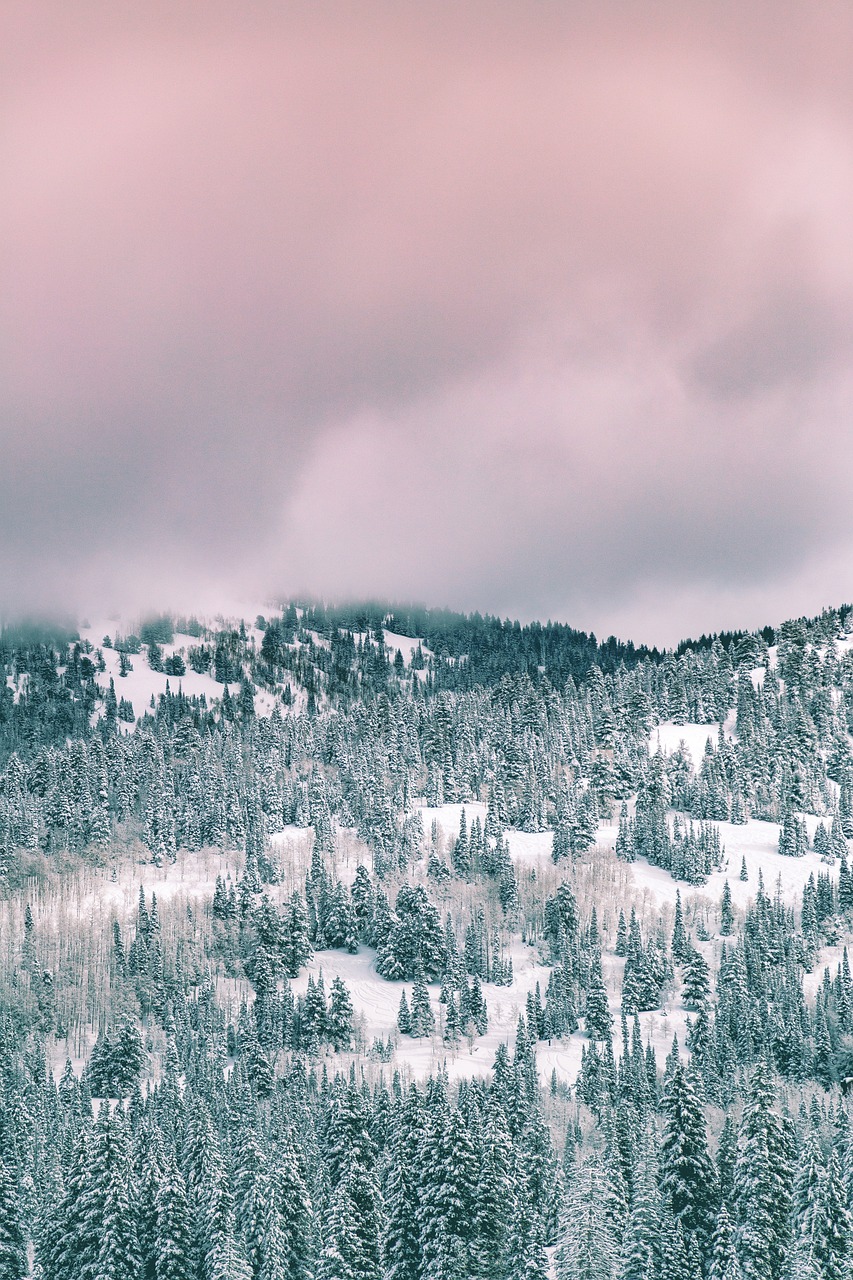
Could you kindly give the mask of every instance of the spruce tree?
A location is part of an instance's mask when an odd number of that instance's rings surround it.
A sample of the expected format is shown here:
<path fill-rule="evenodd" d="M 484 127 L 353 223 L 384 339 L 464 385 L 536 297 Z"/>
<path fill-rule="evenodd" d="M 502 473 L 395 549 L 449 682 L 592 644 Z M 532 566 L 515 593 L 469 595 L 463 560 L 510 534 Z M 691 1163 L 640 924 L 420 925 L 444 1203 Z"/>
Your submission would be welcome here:
<path fill-rule="evenodd" d="M 417 1038 L 431 1035 L 434 1029 L 434 1017 L 430 1001 L 428 988 L 425 979 L 421 973 L 416 980 L 414 985 L 411 1006 L 410 1022 L 412 1035 Z"/>
<path fill-rule="evenodd" d="M 189 1209 L 185 1183 L 173 1156 L 167 1154 L 162 1171 L 160 1184 L 156 1198 L 155 1280 L 187 1280 L 193 1271 L 192 1242 Z"/>
<path fill-rule="evenodd" d="M 349 991 L 338 974 L 333 979 L 331 986 L 328 1020 L 328 1038 L 337 1052 L 350 1047 L 353 1035 L 354 1011 Z"/>
<path fill-rule="evenodd" d="M 104 1122 L 99 1121 L 95 1131 L 96 1144 L 90 1212 L 98 1233 L 100 1245 L 96 1267 L 97 1280 L 140 1280 L 141 1260 L 130 1181 L 131 1173 L 125 1124 L 120 1110 L 112 1120 L 106 1105 L 101 1111 L 106 1118 Z"/>
<path fill-rule="evenodd" d="M 789 1237 L 789 1209 L 791 1201 L 791 1165 L 787 1134 L 780 1119 L 773 1110 L 774 1094 L 769 1068 L 762 1061 L 753 1072 L 740 1126 L 733 1192 L 736 1215 L 735 1246 L 738 1263 L 745 1280 L 779 1280 L 783 1273 Z"/>
<path fill-rule="evenodd" d="M 28 1273 L 27 1253 L 20 1201 L 15 1179 L 7 1166 L 0 1159 L 0 1280 L 22 1280 Z"/>
<path fill-rule="evenodd" d="M 604 982 L 600 950 L 596 948 L 592 952 L 585 1018 L 585 1027 L 588 1037 L 593 1040 L 611 1040 L 613 1018 L 609 1008 L 607 993 Z"/>
<path fill-rule="evenodd" d="M 687 1242 L 695 1237 L 705 1267 L 709 1259 L 718 1199 L 715 1169 L 707 1147 L 704 1118 L 696 1078 L 678 1061 L 675 1066 L 663 1099 L 664 1129 L 661 1145 L 661 1192 L 667 1207 L 680 1227 Z"/>
<path fill-rule="evenodd" d="M 614 1280 L 619 1273 L 622 1242 L 615 1231 L 614 1224 L 608 1221 L 605 1212 L 606 1191 L 603 1174 L 599 1164 L 593 1159 L 578 1167 L 573 1176 L 555 1257 L 557 1280 Z"/>
<path fill-rule="evenodd" d="M 708 1272 L 709 1280 L 738 1280 L 738 1268 L 732 1226 L 725 1204 L 722 1204 L 717 1217 L 714 1233 L 710 1268 Z"/>
<path fill-rule="evenodd" d="M 733 932 L 734 924 L 731 891 L 728 880 L 725 880 L 721 902 L 720 921 L 720 933 L 724 936 L 730 936 Z"/>
<path fill-rule="evenodd" d="M 623 1239 L 621 1261 L 621 1280 L 647 1280 L 656 1274 L 660 1244 L 659 1235 L 659 1215 L 658 1192 L 655 1174 L 656 1158 L 653 1135 L 648 1131 L 638 1144 L 632 1179 L 633 1190 L 630 1211 Z"/>

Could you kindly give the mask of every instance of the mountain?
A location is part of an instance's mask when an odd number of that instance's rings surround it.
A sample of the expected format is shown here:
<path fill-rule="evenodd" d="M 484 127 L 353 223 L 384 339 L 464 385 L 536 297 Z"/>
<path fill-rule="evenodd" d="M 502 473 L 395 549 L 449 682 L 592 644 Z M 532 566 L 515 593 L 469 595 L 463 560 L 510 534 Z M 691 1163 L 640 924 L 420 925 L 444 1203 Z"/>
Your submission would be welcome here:
<path fill-rule="evenodd" d="M 155 617 L 7 627 L 0 633 L 0 1064 L 0 1276 L 219 1277 L 610 1277 L 848 1275 L 853 1261 L 853 1158 L 846 1099 L 853 1076 L 853 987 L 846 947 L 853 929 L 853 620 L 849 606 L 754 632 L 701 637 L 666 653 L 549 624 L 372 604 L 339 608 L 294 601 L 245 618 Z"/>

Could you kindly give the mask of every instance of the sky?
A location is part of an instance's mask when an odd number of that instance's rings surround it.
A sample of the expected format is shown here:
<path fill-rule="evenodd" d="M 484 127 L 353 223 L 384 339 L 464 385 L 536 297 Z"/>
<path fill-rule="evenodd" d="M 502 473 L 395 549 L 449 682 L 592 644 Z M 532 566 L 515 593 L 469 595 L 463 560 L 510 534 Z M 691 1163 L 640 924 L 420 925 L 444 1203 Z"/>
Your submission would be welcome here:
<path fill-rule="evenodd" d="M 833 4 L 488 0 L 347 2 L 4 0 L 0 46 L 0 612 L 208 606 L 302 593 L 329 599 L 384 598 L 546 619 L 662 645 L 702 631 L 763 625 L 853 599 L 853 7 Z"/>

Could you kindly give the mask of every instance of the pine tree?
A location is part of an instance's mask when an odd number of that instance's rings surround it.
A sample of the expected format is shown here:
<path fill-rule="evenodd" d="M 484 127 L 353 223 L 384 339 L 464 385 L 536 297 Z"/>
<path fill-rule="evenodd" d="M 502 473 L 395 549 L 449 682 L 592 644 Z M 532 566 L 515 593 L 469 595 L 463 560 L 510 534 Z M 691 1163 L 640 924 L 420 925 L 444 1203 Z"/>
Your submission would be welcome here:
<path fill-rule="evenodd" d="M 318 1263 L 317 1280 L 363 1280 L 359 1268 L 359 1250 L 355 1219 L 355 1209 L 345 1187 L 342 1183 L 334 1193 L 325 1234 L 325 1244 Z"/>
<path fill-rule="evenodd" d="M 717 1203 L 716 1171 L 708 1151 L 703 1114 L 695 1078 L 677 1061 L 663 1100 L 665 1121 L 661 1149 L 661 1191 L 666 1204 L 687 1240 L 695 1236 L 704 1265 L 709 1258 Z"/>
<path fill-rule="evenodd" d="M 331 985 L 328 1021 L 328 1038 L 337 1052 L 350 1047 L 353 1035 L 354 1010 L 348 990 L 340 977 L 336 974 Z"/>
<path fill-rule="evenodd" d="M 446 1044 L 454 1045 L 459 1041 L 461 1028 L 460 1011 L 452 991 L 448 997 L 446 1007 L 443 1032 L 443 1039 Z"/>
<path fill-rule="evenodd" d="M 823 1181 L 825 1176 L 822 1157 L 816 1133 L 812 1129 L 807 1134 L 800 1153 L 792 1207 L 792 1258 L 796 1272 L 801 1273 L 807 1269 L 820 1269 L 817 1256 L 823 1223 Z"/>
<path fill-rule="evenodd" d="M 682 962 L 688 953 L 688 942 L 684 922 L 680 891 L 676 889 L 676 898 L 674 924 L 671 946 L 672 954 L 675 961 Z"/>
<path fill-rule="evenodd" d="M 783 1272 L 789 1234 L 788 1216 L 791 1199 L 791 1171 L 788 1141 L 782 1123 L 773 1110 L 774 1095 L 769 1070 L 764 1063 L 759 1063 L 753 1073 L 740 1127 L 734 1185 L 734 1200 L 736 1212 L 735 1244 L 738 1263 L 744 1280 L 779 1280 Z"/>
<path fill-rule="evenodd" d="M 188 1202 L 184 1180 L 171 1154 L 166 1157 L 156 1198 L 155 1280 L 187 1280 L 193 1273 L 192 1240 Z"/>
<path fill-rule="evenodd" d="M 627 947 L 628 937 L 624 911 L 620 909 L 618 921 L 616 940 L 614 950 L 617 957 L 624 958 L 627 954 Z"/>
<path fill-rule="evenodd" d="M 556 1280 L 614 1280 L 619 1273 L 621 1244 L 613 1224 L 607 1221 L 604 1209 L 606 1194 L 603 1172 L 595 1160 L 591 1160 L 578 1168 L 574 1174 L 568 1197 L 556 1255 Z"/>
<path fill-rule="evenodd" d="M 235 1230 L 232 1197 L 223 1175 L 223 1180 L 210 1188 L 210 1193 L 206 1200 L 204 1215 L 204 1257 L 203 1268 L 204 1280 L 252 1280 L 252 1270 L 239 1245 Z"/>
<path fill-rule="evenodd" d="M 708 1274 L 710 1280 L 738 1280 L 738 1269 L 732 1227 L 725 1204 L 722 1204 L 718 1214 L 713 1239 L 711 1264 Z"/>
<path fill-rule="evenodd" d="M 630 1211 L 622 1245 L 621 1280 L 650 1280 L 656 1274 L 659 1249 L 659 1212 L 658 1195 L 655 1176 L 655 1151 L 652 1134 L 645 1134 L 638 1146 L 632 1180 L 633 1188 Z"/>
<path fill-rule="evenodd" d="M 424 976 L 420 974 L 415 982 L 412 995 L 410 1023 L 412 1036 L 419 1038 L 431 1035 L 434 1029 L 434 1017 L 430 1001 L 428 988 Z"/>
<path fill-rule="evenodd" d="M 727 937 L 733 933 L 734 923 L 731 892 L 728 880 L 725 880 L 721 902 L 720 925 L 720 934 Z"/>
<path fill-rule="evenodd" d="M 604 983 L 600 950 L 596 948 L 592 953 L 586 1009 L 585 1024 L 586 1033 L 590 1039 L 609 1041 L 612 1033 L 612 1014 L 610 1013 L 606 989 Z"/>
<path fill-rule="evenodd" d="M 689 1009 L 699 1010 L 706 1006 L 710 995 L 710 973 L 709 966 L 700 952 L 696 949 L 690 948 L 684 967 L 684 979 L 682 995 L 685 1006 Z"/>
<path fill-rule="evenodd" d="M 100 1119 L 95 1131 L 96 1147 L 90 1212 L 100 1240 L 96 1274 L 99 1280 L 138 1280 L 141 1269 L 141 1258 L 130 1185 L 131 1172 L 125 1125 L 120 1110 L 112 1120 L 106 1105 L 101 1114 L 106 1117 L 102 1124 Z"/>
<path fill-rule="evenodd" d="M 0 1280 L 22 1280 L 28 1273 L 27 1253 L 19 1195 L 15 1180 L 7 1166 L 0 1159 Z"/>
<path fill-rule="evenodd" d="M 39 1245 L 39 1260 L 44 1274 L 52 1280 L 74 1280 L 81 1276 L 89 1277 L 95 1273 L 100 1243 L 99 1224 L 103 1207 L 95 1202 L 91 1187 L 93 1143 L 89 1129 L 81 1128 L 76 1137 L 71 1163 L 66 1175 L 63 1192 L 51 1218 L 43 1224 Z"/>
<path fill-rule="evenodd" d="M 384 1239 L 384 1261 L 388 1280 L 418 1280 L 421 1260 L 420 1235 L 418 1220 L 418 1163 L 421 1117 L 421 1099 L 417 1089 L 411 1089 L 405 1102 L 399 1105 L 393 1122 L 390 1138 L 390 1167 L 386 1184 L 386 1229 Z"/>
<path fill-rule="evenodd" d="M 837 1150 L 833 1147 L 830 1153 L 821 1189 L 821 1229 L 817 1244 L 817 1256 L 826 1280 L 842 1280 L 850 1274 L 851 1260 L 853 1256 L 853 1221 L 846 1194 Z"/>
<path fill-rule="evenodd" d="M 502 1109 L 492 1103 L 488 1108 L 483 1120 L 482 1151 L 476 1192 L 475 1227 L 472 1255 L 475 1273 L 487 1280 L 499 1280 L 505 1273 L 510 1236 L 510 1226 L 515 1218 L 516 1198 L 518 1185 L 512 1165 L 512 1141 Z"/>
<path fill-rule="evenodd" d="M 449 1108 L 444 1098 L 438 1098 L 433 1108 L 424 1137 L 421 1162 L 421 1195 L 419 1217 L 423 1255 L 423 1275 L 431 1280 L 450 1280 L 455 1275 L 466 1274 L 468 1249 L 474 1229 L 476 1204 L 477 1166 L 475 1151 L 464 1121 L 458 1110 Z"/>
<path fill-rule="evenodd" d="M 412 1026 L 410 1012 L 405 990 L 403 990 L 401 994 L 400 1002 L 398 1010 L 397 1023 L 400 1033 L 406 1035 L 411 1034 Z"/>
<path fill-rule="evenodd" d="M 274 1193 L 272 1203 L 277 1214 L 279 1227 L 282 1234 L 281 1252 L 285 1262 L 283 1273 L 289 1280 L 310 1280 L 312 1273 L 312 1240 L 314 1225 L 314 1213 L 298 1146 L 292 1135 L 286 1135 L 276 1154 L 271 1170 Z"/>

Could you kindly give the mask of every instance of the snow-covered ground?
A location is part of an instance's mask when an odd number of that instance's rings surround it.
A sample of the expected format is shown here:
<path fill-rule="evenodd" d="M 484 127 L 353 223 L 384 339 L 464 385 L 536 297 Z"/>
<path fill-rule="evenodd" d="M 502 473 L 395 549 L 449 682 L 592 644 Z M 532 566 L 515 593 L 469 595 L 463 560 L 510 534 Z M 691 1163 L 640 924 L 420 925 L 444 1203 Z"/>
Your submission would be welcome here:
<path fill-rule="evenodd" d="M 615 915 L 636 905 L 645 928 L 661 914 L 668 923 L 679 891 L 686 910 L 704 911 L 713 931 L 724 884 L 728 879 L 735 911 L 744 911 L 755 895 L 761 873 L 768 895 L 780 890 L 786 902 L 799 901 L 808 876 L 827 870 L 816 853 L 795 860 L 778 855 L 779 824 L 753 820 L 744 825 L 718 822 L 725 864 L 700 887 L 675 882 L 667 872 L 641 861 L 631 864 L 616 862 L 612 852 L 618 829 L 612 822 L 598 826 L 597 847 L 574 872 L 580 884 L 607 886 L 598 907 L 603 926 L 611 941 Z M 490 1015 L 487 1036 L 446 1046 L 441 1037 L 443 1014 L 435 984 L 430 989 L 437 1027 L 435 1036 L 420 1041 L 399 1034 L 395 1023 L 402 989 L 411 995 L 411 983 L 388 982 L 375 971 L 375 954 L 365 947 L 355 956 L 339 951 L 318 953 L 293 985 L 297 992 L 304 991 L 309 976 L 323 972 L 327 987 L 336 974 L 346 982 L 369 1047 L 374 1037 L 396 1041 L 393 1063 L 419 1077 L 445 1065 L 454 1077 L 489 1071 L 499 1043 L 513 1044 L 518 1018 L 525 1012 L 527 995 L 539 984 L 543 1000 L 550 974 L 537 947 L 516 938 L 510 947 L 515 979 L 511 989 L 483 984 Z M 207 850 L 193 854 L 182 852 L 174 864 L 127 863 L 113 880 L 108 870 L 89 872 L 70 883 L 54 926 L 133 919 L 141 886 L 162 904 L 189 905 L 211 898 L 217 875 L 238 878 L 240 855 Z M 117 650 L 104 648 L 105 671 L 96 678 L 104 690 L 113 678 L 117 697 L 129 700 L 138 718 L 168 687 L 218 702 L 224 686 L 189 669 L 181 678 L 150 670 L 145 650 L 130 657 L 134 669 L 121 678 Z M 517 873 L 536 877 L 545 894 L 568 869 L 552 865 L 552 832 L 507 831 L 507 841 Z M 291 826 L 270 836 L 283 868 L 282 882 L 270 892 L 277 900 L 302 885 L 312 846 L 311 830 Z M 648 751 L 672 754 L 684 741 L 696 769 L 709 742 L 717 743 L 720 724 L 674 724 L 668 721 L 651 730 Z M 644 1036 L 661 1056 L 667 1052 L 675 1033 L 683 1046 L 689 1016 L 679 1002 L 677 985 L 660 1010 L 639 1016 Z M 555 1069 L 559 1078 L 574 1085 L 586 1039 L 581 1030 L 562 1041 L 537 1046 L 538 1063 L 544 1081 Z M 435 823 L 446 850 L 458 833 L 463 808 L 470 828 L 475 819 L 485 822 L 486 806 L 478 802 L 432 807 L 418 803 L 427 844 Z M 354 831 L 338 831 L 332 871 L 342 882 L 350 884 L 360 863 L 370 866 L 370 852 Z M 620 1034 L 621 961 L 608 951 L 603 960 L 617 1041 Z M 127 631 L 115 619 L 85 628 L 81 634 L 99 649 L 105 636 Z M 420 640 L 385 631 L 385 642 L 391 651 L 400 650 L 408 666 Z M 811 993 L 821 979 L 823 963 L 837 965 L 842 948 L 827 948 L 816 971 L 805 980 Z M 192 636 L 176 634 L 171 644 L 162 646 L 164 659 L 199 642 Z M 255 698 L 258 712 L 269 713 L 277 699 L 262 692 Z M 734 736 L 734 717 L 731 713 L 723 725 L 724 736 Z M 249 626 L 250 639 L 260 646 L 262 633 Z M 709 953 L 720 943 L 713 937 L 701 947 Z M 819 819 L 805 816 L 811 837 Z M 839 653 L 853 644 L 853 640 L 835 642 Z M 752 672 L 756 684 L 764 677 L 761 666 Z M 742 861 L 746 863 L 747 881 L 739 880 Z"/>
<path fill-rule="evenodd" d="M 676 891 L 680 890 L 683 900 L 697 897 L 719 902 L 725 881 L 729 880 L 734 906 L 743 909 L 754 896 L 758 886 L 759 872 L 763 874 L 765 890 L 772 896 L 780 883 L 783 899 L 788 903 L 798 900 L 810 875 L 828 870 L 818 854 L 810 852 L 801 858 L 790 858 L 778 854 L 779 824 L 752 820 L 742 826 L 722 821 L 717 824 L 725 852 L 723 869 L 710 875 L 705 885 L 696 887 L 677 882 L 664 870 L 639 861 L 630 865 L 636 886 L 660 903 L 674 903 Z M 812 836 L 819 819 L 806 814 L 806 822 Z M 748 879 L 745 883 L 739 879 L 742 859 L 746 861 Z"/>
<path fill-rule="evenodd" d="M 327 989 L 336 974 L 346 982 L 369 1048 L 374 1038 L 395 1040 L 393 1064 L 420 1078 L 443 1066 L 455 1077 L 489 1072 L 499 1043 L 512 1046 L 519 1017 L 525 1013 L 527 995 L 539 984 L 543 1001 L 550 971 L 538 949 L 516 937 L 509 948 L 515 972 L 512 988 L 482 984 L 489 1011 L 488 1035 L 450 1047 L 442 1039 L 443 1014 L 437 983 L 429 987 L 437 1026 L 433 1037 L 417 1040 L 398 1034 L 396 1020 L 402 989 L 411 997 L 412 983 L 386 981 L 376 972 L 374 951 L 363 946 L 356 956 L 337 950 L 317 953 L 293 984 L 295 992 L 304 992 L 309 975 L 323 974 Z M 742 826 L 719 823 L 729 866 L 711 876 L 706 885 L 695 887 L 673 881 L 667 872 L 644 863 L 617 863 L 608 848 L 615 836 L 615 827 L 601 827 L 602 842 L 574 870 L 580 884 L 608 885 L 599 900 L 599 918 L 612 937 L 615 915 L 635 904 L 644 922 L 654 921 L 661 911 L 669 925 L 678 890 L 688 913 L 692 904 L 709 907 L 712 927 L 726 877 L 729 881 L 736 910 L 745 908 L 756 890 L 761 869 L 768 894 L 774 893 L 779 880 L 786 901 L 798 898 L 809 875 L 825 868 L 816 854 L 792 860 L 777 854 L 778 825 L 754 821 Z M 90 870 L 64 887 L 62 909 L 53 921 L 56 928 L 102 925 L 113 917 L 129 924 L 136 913 L 140 884 L 150 905 L 152 893 L 164 909 L 171 903 L 179 909 L 211 898 L 217 875 L 238 879 L 241 855 L 205 849 L 198 853 L 180 853 L 175 864 L 127 863 L 113 880 L 109 869 Z M 660 1058 L 668 1052 L 675 1034 L 683 1047 L 690 1014 L 679 1003 L 677 984 L 660 1010 L 639 1015 L 644 1041 L 653 1045 Z M 508 831 L 507 836 L 516 866 L 538 874 L 543 894 L 564 872 L 550 861 L 551 834 Z M 291 827 L 274 835 L 273 844 L 288 873 L 270 895 L 279 899 L 301 884 L 312 844 L 310 829 Z M 581 1029 L 567 1038 L 537 1045 L 537 1058 L 543 1082 L 555 1071 L 559 1080 L 574 1085 L 587 1039 Z M 463 806 L 469 822 L 485 815 L 484 805 L 468 804 L 421 808 L 427 839 L 434 818 L 446 839 L 456 835 Z M 367 849 L 353 831 L 338 832 L 334 874 L 349 883 L 359 863 L 366 861 Z M 602 960 L 614 1021 L 614 1052 L 619 1052 L 622 962 L 607 949 Z M 841 948 L 828 949 L 819 967 L 806 981 L 812 991 L 820 980 L 823 963 L 838 964 Z M 738 879 L 742 856 L 746 858 L 748 882 Z M 65 1046 L 57 1046 L 56 1070 L 64 1064 Z M 233 994 L 235 1003 L 250 990 L 239 985 Z M 708 953 L 720 944 L 713 938 L 701 947 Z"/>
<path fill-rule="evenodd" d="M 674 880 L 667 871 L 641 860 L 624 866 L 640 896 L 650 898 L 658 905 L 674 905 L 677 890 L 683 899 L 699 898 L 718 903 L 727 879 L 730 886 L 734 907 L 744 909 L 757 892 L 759 873 L 763 874 L 765 889 L 772 896 L 779 882 L 786 903 L 798 900 L 809 877 L 827 869 L 818 854 L 810 852 L 801 858 L 789 858 L 778 853 L 779 824 L 750 819 L 745 825 L 717 822 L 724 851 L 723 868 L 710 874 L 704 886 L 693 886 Z M 485 804 L 473 802 L 464 804 L 447 804 L 437 807 L 418 805 L 427 839 L 434 821 L 447 841 L 458 836 L 461 814 L 465 810 L 469 830 L 475 817 L 485 820 Z M 553 840 L 552 831 L 532 833 L 509 829 L 506 836 L 513 861 L 519 866 L 538 867 L 550 865 Z M 599 847 L 613 850 L 618 832 L 614 823 L 599 823 L 596 843 Z M 820 819 L 813 815 L 804 815 L 811 839 Z M 748 878 L 746 882 L 740 880 L 741 860 L 745 859 Z M 695 729 L 709 730 L 715 737 L 715 726 L 689 726 Z"/>
<path fill-rule="evenodd" d="M 181 691 L 188 697 L 204 696 L 211 707 L 221 701 L 225 687 L 208 674 L 193 672 L 188 659 L 188 649 L 199 644 L 200 638 L 176 632 L 171 643 L 160 646 L 164 660 L 178 654 L 185 660 L 186 672 L 180 677 L 152 670 L 148 661 L 147 646 L 142 645 L 140 653 L 128 655 L 132 669 L 124 677 L 120 673 L 120 658 L 117 649 L 103 646 L 104 637 L 109 637 L 112 642 L 133 630 L 137 623 L 126 623 L 121 618 L 101 619 L 80 629 L 80 636 L 103 654 L 105 671 L 96 673 L 96 683 L 106 692 L 112 678 L 117 699 L 123 698 L 130 703 L 137 719 L 151 709 L 151 699 L 156 703 L 168 688 L 174 693 Z M 220 617 L 199 619 L 202 625 L 212 625 L 219 628 L 233 624 L 236 628 L 243 622 L 248 643 L 258 649 L 264 634 L 246 619 Z M 282 706 L 281 700 L 268 691 L 258 690 L 255 694 L 255 707 L 258 714 L 268 716 L 276 705 Z M 239 682 L 230 682 L 228 688 L 231 696 L 236 697 L 240 689 Z M 131 731 L 132 725 L 122 724 L 125 731 Z"/>
<path fill-rule="evenodd" d="M 699 724 L 691 723 L 679 724 L 669 721 L 655 726 L 650 733 L 649 742 L 649 752 L 654 755 L 659 748 L 664 755 L 672 755 L 683 742 L 690 752 L 694 770 L 700 765 L 708 741 L 715 745 L 718 741 L 720 726 L 718 721 L 708 724 Z M 724 736 L 731 739 L 735 736 L 734 728 L 735 716 L 733 711 L 726 719 L 723 726 Z"/>
<path fill-rule="evenodd" d="M 421 638 L 405 636 L 384 629 L 384 638 L 386 646 L 392 653 L 399 649 L 401 653 L 406 666 L 410 665 L 412 657 L 420 643 L 425 658 L 430 656 L 430 651 L 424 647 Z"/>
<path fill-rule="evenodd" d="M 176 633 L 171 643 L 160 646 L 164 660 L 178 653 L 184 660 L 187 670 L 183 676 L 173 676 L 152 670 L 148 662 L 146 645 L 136 654 L 128 655 L 132 669 L 124 677 L 120 673 L 120 657 L 113 645 L 118 638 L 139 630 L 138 620 L 114 618 L 96 618 L 80 628 L 80 636 L 103 653 L 105 671 L 96 673 L 96 682 L 105 692 L 113 679 L 116 696 L 129 702 L 137 719 L 150 710 L 152 697 L 156 703 L 169 687 L 173 693 L 181 691 L 189 697 L 205 697 L 210 706 L 222 700 L 225 687 L 208 674 L 195 673 L 190 666 L 187 655 L 190 648 L 201 643 L 198 637 Z M 255 613 L 235 616 L 199 617 L 201 625 L 217 628 L 243 625 L 249 645 L 259 650 L 264 633 L 256 628 L 253 620 L 259 614 L 272 617 L 278 611 L 262 607 Z M 385 641 L 392 653 L 399 649 L 407 666 L 421 641 L 417 638 L 404 636 L 385 630 Z M 258 690 L 254 696 L 257 714 L 270 715 L 276 705 L 282 706 L 281 699 L 266 690 Z M 317 633 L 310 632 L 316 645 L 328 648 L 330 643 Z M 240 687 L 238 682 L 228 686 L 231 696 L 236 696 Z M 104 637 L 110 637 L 111 647 L 104 647 Z M 133 726 L 123 725 L 126 732 Z"/>
<path fill-rule="evenodd" d="M 157 702 L 168 686 L 174 694 L 181 690 L 189 697 L 205 696 L 209 705 L 221 701 L 225 686 L 216 682 L 210 675 L 196 673 L 188 665 L 184 676 L 167 675 L 150 669 L 145 651 L 128 656 L 133 668 L 124 678 L 120 674 L 120 658 L 116 649 L 103 649 L 105 671 L 96 675 L 97 684 L 106 691 L 112 677 L 117 699 L 124 698 L 132 704 L 136 719 L 145 714 L 150 708 L 152 696 Z M 195 638 L 177 635 L 172 644 L 162 646 L 164 659 L 178 652 L 185 658 L 188 646 L 199 643 Z M 235 683 L 228 686 L 232 697 L 239 693 L 239 684 Z"/>

